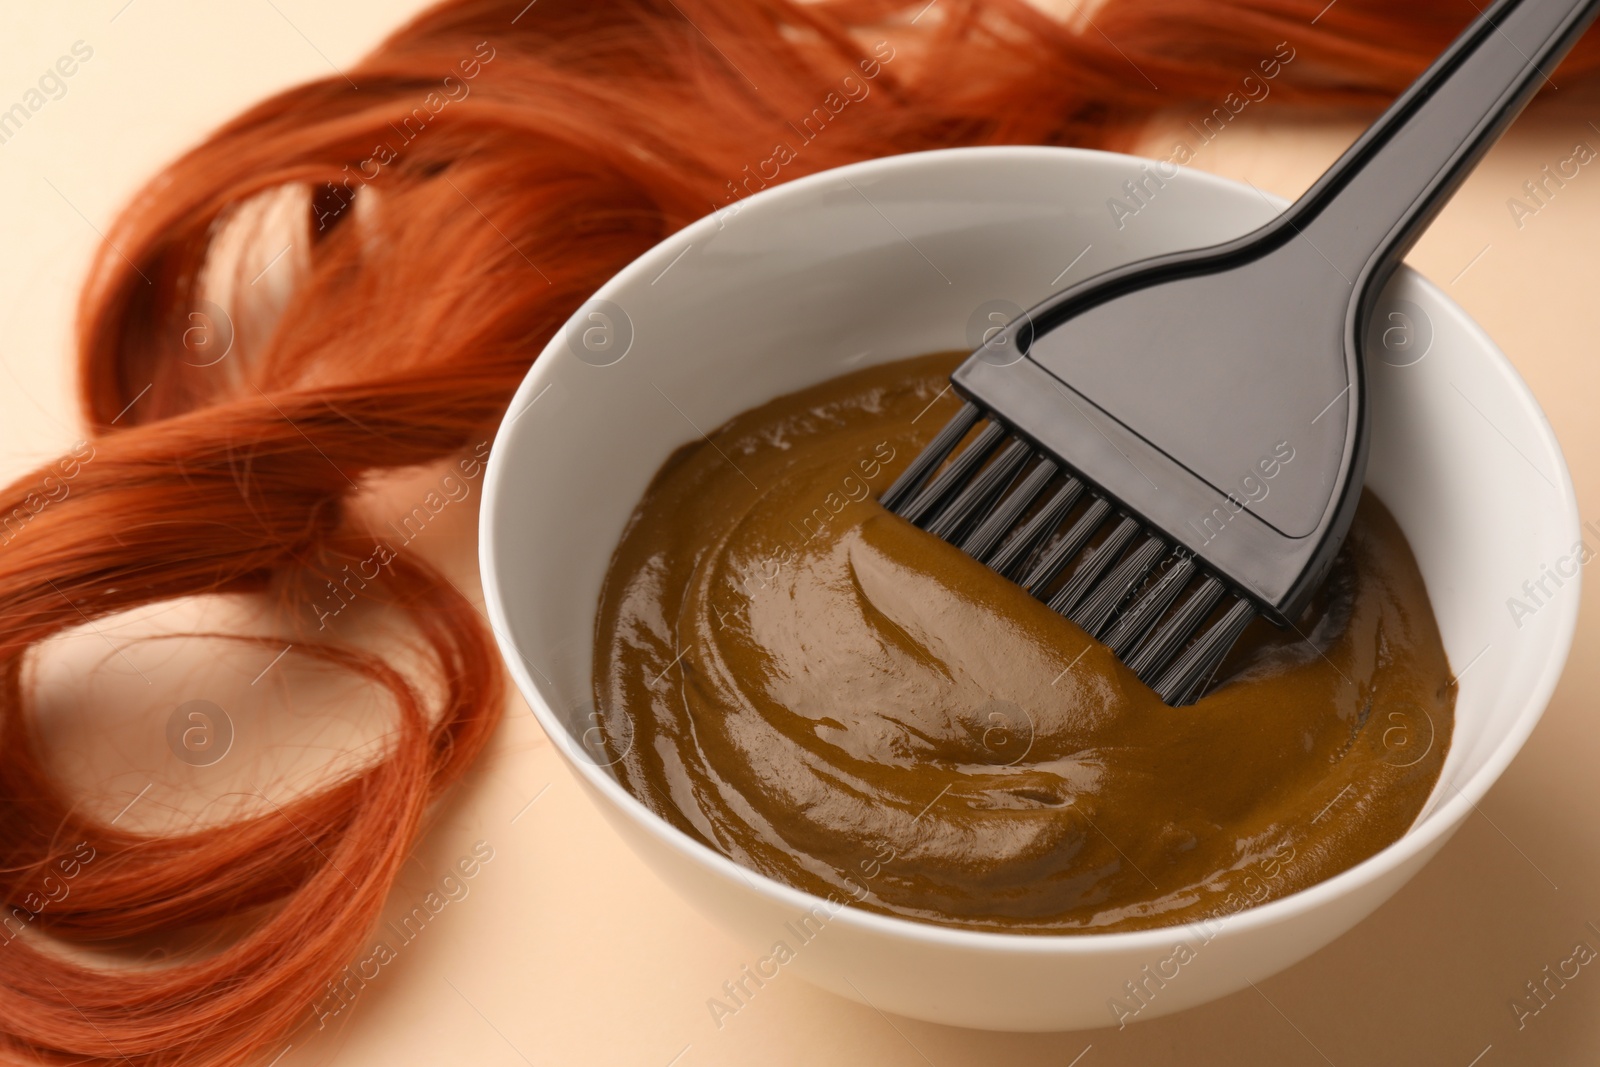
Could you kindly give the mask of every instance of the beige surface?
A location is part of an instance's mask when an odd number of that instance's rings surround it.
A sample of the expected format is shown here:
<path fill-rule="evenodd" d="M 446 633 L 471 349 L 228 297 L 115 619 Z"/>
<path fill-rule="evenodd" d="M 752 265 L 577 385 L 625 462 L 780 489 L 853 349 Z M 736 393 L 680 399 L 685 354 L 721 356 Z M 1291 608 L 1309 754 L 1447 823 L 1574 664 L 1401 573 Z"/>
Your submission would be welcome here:
<path fill-rule="evenodd" d="M 1595 816 L 1600 640 L 1591 588 L 1569 668 L 1545 719 L 1516 763 L 1444 852 L 1385 908 L 1333 946 L 1261 987 L 1181 1015 L 1116 1030 L 1045 1036 L 991 1035 L 884 1017 L 789 978 L 773 982 L 719 1030 L 705 1004 L 758 951 L 733 941 L 673 896 L 620 845 L 590 808 L 519 701 L 474 779 L 423 844 L 393 903 L 404 911 L 480 839 L 495 850 L 462 899 L 452 903 L 347 1008 L 297 1039 L 280 1064 L 810 1064 L 814 1063 L 1115 1065 L 1580 1064 L 1600 1058 L 1600 968 L 1586 967 L 1519 1031 L 1508 1002 L 1582 940 L 1600 949 L 1600 835 Z M 9 10 L 0 46 L 0 108 L 11 105 L 78 39 L 95 54 L 0 152 L 0 472 L 10 476 L 61 452 L 76 438 L 68 344 L 71 302 L 88 257 L 117 205 L 163 160 L 263 93 L 350 62 L 419 3 L 237 0 L 224 6 L 163 0 L 101 0 Z M 1600 98 L 1569 99 L 1532 113 L 1490 157 L 1410 258 L 1487 327 L 1530 383 L 1566 447 L 1585 517 L 1600 514 L 1600 370 L 1595 248 L 1600 238 L 1600 169 L 1590 165 L 1519 231 L 1505 203 L 1543 164 L 1565 159 L 1578 139 L 1600 148 Z M 87 688 L 108 697 L 95 731 L 114 726 L 113 759 L 89 752 L 87 721 L 64 711 L 56 723 L 63 767 L 117 809 L 147 781 L 162 783 L 141 802 L 151 824 L 180 814 L 185 793 L 227 806 L 226 777 L 173 765 L 160 733 L 174 704 L 201 694 L 226 706 L 237 720 L 246 772 L 286 778 L 284 759 L 341 745 L 307 709 L 331 696 L 285 664 L 259 692 L 247 685 L 267 659 L 198 667 L 159 645 L 125 646 L 148 686 L 101 651 L 99 677 L 91 683 L 46 671 L 51 705 L 67 705 Z M 1235 125 L 1201 153 L 1195 164 L 1289 196 L 1302 189 L 1356 132 L 1349 123 L 1294 128 Z M 467 578 L 473 572 L 471 514 L 465 507 L 429 531 L 421 548 Z M 1147 151 L 1165 156 L 1169 141 L 1153 133 Z"/>

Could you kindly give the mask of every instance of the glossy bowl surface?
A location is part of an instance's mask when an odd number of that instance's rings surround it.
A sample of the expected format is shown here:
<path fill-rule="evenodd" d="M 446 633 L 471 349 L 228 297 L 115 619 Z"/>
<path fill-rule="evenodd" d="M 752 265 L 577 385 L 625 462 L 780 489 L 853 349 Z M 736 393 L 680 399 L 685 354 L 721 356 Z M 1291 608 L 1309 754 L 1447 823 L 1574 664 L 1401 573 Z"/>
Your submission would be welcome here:
<path fill-rule="evenodd" d="M 592 702 L 591 660 L 598 592 L 623 524 L 670 451 L 751 406 L 866 364 L 966 346 L 994 308 L 1030 305 L 1070 282 L 1131 259 L 1239 236 L 1279 209 L 1250 187 L 1198 173 L 1177 173 L 1131 214 L 1110 207 L 1147 161 L 1104 152 L 1007 146 L 889 157 L 811 176 L 758 193 L 673 235 L 610 280 L 538 357 L 499 429 L 486 475 L 479 558 L 490 617 L 517 685 L 606 819 L 668 883 L 762 958 L 781 940 L 794 952 L 783 968 L 880 1010 L 960 1026 L 1016 1030 L 1082 1029 L 1166 1014 L 1229 994 L 1303 959 L 1351 928 L 1402 886 L 1445 842 L 1512 759 L 1538 720 L 1562 669 L 1577 618 L 1579 521 L 1571 482 L 1555 436 L 1527 387 L 1485 334 L 1434 286 L 1403 268 L 1384 293 L 1368 358 L 1372 447 L 1367 481 L 1399 519 L 1419 560 L 1459 686 L 1455 732 L 1441 782 L 1410 832 L 1375 857 L 1312 888 L 1211 924 L 1132 933 L 1035 937 L 966 931 L 873 914 L 814 897 L 744 869 L 664 823 L 623 789 L 606 766 L 603 730 L 626 743 L 626 716 L 598 717 Z M 1532 614 L 1512 613 L 1507 602 L 1548 565 L 1566 584 Z M 1396 746 L 1432 744 L 1423 725 L 1406 724 Z"/>

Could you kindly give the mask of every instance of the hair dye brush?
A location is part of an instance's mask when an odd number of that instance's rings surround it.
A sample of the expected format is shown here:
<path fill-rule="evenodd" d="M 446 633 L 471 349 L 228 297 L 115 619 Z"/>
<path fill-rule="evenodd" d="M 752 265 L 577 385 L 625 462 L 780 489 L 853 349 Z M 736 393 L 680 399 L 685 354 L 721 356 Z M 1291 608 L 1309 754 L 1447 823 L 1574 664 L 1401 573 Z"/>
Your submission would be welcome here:
<path fill-rule="evenodd" d="M 1223 244 L 1146 259 L 1093 277 L 1046 300 L 989 337 L 951 376 L 965 405 L 880 499 L 886 507 L 1010 577 L 1107 645 L 1170 705 L 1197 700 L 1246 626 L 1259 613 L 1280 626 L 1294 623 L 1329 570 L 1349 528 L 1364 478 L 1367 442 L 1361 342 L 1372 307 L 1403 255 L 1600 11 L 1600 0 L 1499 0 L 1480 16 L 1296 203 L 1256 232 Z"/>

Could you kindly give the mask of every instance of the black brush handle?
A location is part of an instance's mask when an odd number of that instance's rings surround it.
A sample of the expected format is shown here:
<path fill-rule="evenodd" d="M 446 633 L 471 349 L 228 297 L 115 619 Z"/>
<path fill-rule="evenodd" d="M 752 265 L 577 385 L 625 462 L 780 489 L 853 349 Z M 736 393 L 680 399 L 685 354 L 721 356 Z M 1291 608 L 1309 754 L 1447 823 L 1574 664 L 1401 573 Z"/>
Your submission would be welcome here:
<path fill-rule="evenodd" d="M 1307 238 L 1346 278 L 1373 299 L 1394 268 L 1471 170 L 1540 88 L 1548 84 L 1555 66 L 1600 12 L 1600 0 L 1500 0 L 1488 8 L 1278 222 Z"/>
<path fill-rule="evenodd" d="M 951 375 L 956 389 L 1129 514 L 1194 555 L 1199 563 L 1278 623 L 1296 619 L 1332 565 L 1358 505 L 1369 438 L 1361 341 L 1374 303 L 1398 261 L 1597 15 L 1600 0 L 1500 0 L 1480 15 L 1297 203 L 1256 230 L 1223 244 L 1165 254 L 1111 269 L 1052 296 L 1006 327 L 1003 349 L 991 341 Z"/>

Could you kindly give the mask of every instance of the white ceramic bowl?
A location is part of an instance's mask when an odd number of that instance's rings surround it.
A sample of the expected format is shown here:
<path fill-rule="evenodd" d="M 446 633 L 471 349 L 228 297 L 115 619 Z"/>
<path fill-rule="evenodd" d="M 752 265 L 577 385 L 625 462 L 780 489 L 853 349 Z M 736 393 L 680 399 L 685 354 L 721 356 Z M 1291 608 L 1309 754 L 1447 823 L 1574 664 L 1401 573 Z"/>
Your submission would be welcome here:
<path fill-rule="evenodd" d="M 541 354 L 510 407 L 487 468 L 480 560 L 490 615 L 510 669 L 535 713 L 608 821 L 671 886 L 761 956 L 806 912 L 828 917 L 824 928 L 783 966 L 824 987 L 889 1012 L 970 1028 L 1070 1030 L 1116 1023 L 1111 999 L 1135 1007 L 1125 987 L 1186 942 L 1194 956 L 1148 996 L 1141 1021 L 1223 996 L 1301 960 L 1351 928 L 1395 892 L 1442 846 L 1515 755 L 1541 714 L 1566 658 L 1579 602 L 1575 562 L 1565 563 L 1580 535 L 1572 484 L 1553 432 L 1525 385 L 1485 334 L 1434 286 L 1407 269 L 1395 276 L 1379 312 L 1392 344 L 1369 363 L 1373 434 L 1368 482 L 1395 514 L 1417 555 L 1459 685 L 1454 735 L 1440 785 L 1407 835 L 1374 857 L 1310 889 L 1227 918 L 1220 927 L 1074 936 L 1002 935 L 945 928 L 832 905 L 742 868 L 661 821 L 621 787 L 603 764 L 590 702 L 593 625 L 604 572 L 625 522 L 651 477 L 673 449 L 753 405 L 866 364 L 967 345 L 969 317 L 991 299 L 1027 306 L 1067 283 L 1128 260 L 1237 236 L 1278 210 L 1251 188 L 1197 173 L 1179 173 L 1119 226 L 1108 204 L 1148 161 L 1096 151 L 1016 147 L 941 151 L 872 161 L 777 186 L 679 232 L 621 271 Z M 1514 618 L 1506 602 L 1546 566 L 1575 572 L 1536 612 Z"/>

